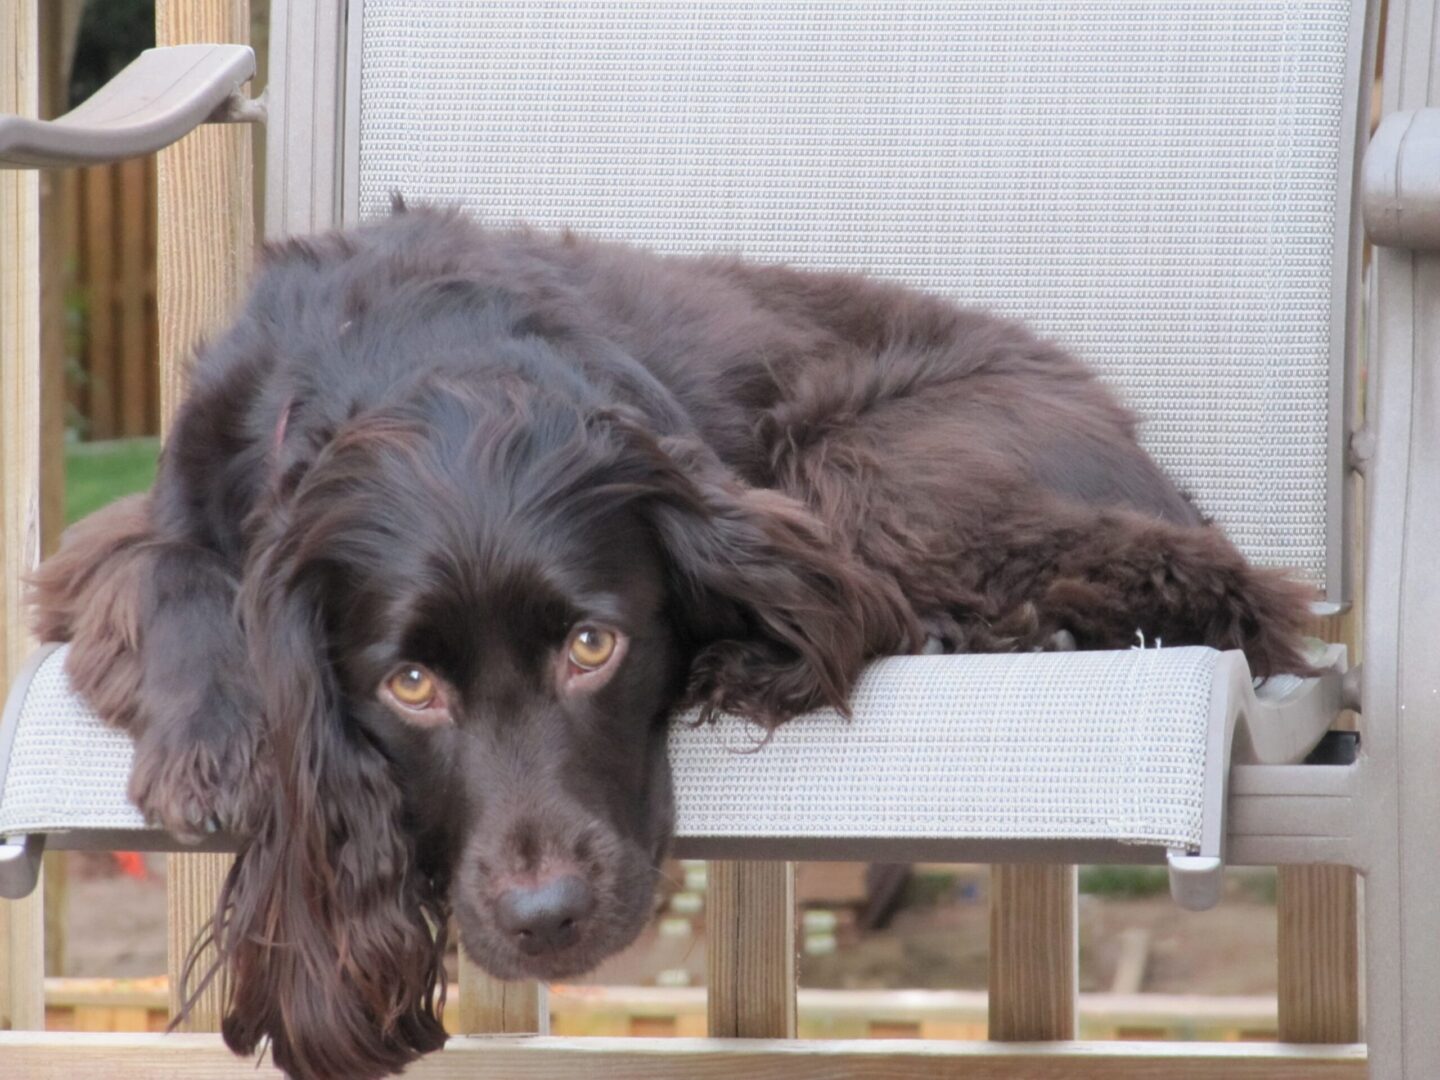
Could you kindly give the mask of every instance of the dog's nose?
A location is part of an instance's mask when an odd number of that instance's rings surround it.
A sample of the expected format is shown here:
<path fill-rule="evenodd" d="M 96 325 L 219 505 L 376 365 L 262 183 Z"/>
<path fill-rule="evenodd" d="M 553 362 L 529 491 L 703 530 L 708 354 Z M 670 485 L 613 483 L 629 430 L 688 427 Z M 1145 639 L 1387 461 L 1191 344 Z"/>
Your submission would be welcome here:
<path fill-rule="evenodd" d="M 579 935 L 580 924 L 593 907 L 593 892 L 584 880 L 573 874 L 553 878 L 536 886 L 512 887 L 500 896 L 497 905 L 497 920 L 502 930 L 513 936 L 521 950 L 531 956 L 560 950 L 572 945 Z"/>

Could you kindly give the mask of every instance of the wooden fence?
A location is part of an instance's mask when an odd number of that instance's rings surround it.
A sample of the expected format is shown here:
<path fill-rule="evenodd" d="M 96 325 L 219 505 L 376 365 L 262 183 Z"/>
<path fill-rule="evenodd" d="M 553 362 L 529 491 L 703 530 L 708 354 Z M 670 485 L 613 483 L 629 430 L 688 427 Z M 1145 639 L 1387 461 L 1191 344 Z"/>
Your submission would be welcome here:
<path fill-rule="evenodd" d="M 797 1037 L 803 1039 L 856 1039 L 860 1038 L 984 1040 L 988 1032 L 988 994 L 975 990 L 833 990 L 801 988 L 797 994 Z M 1101 993 L 1081 995 L 1078 1002 L 1078 1034 L 1088 1040 L 1136 1040 L 1273 1041 L 1277 1035 L 1277 1003 L 1275 997 Z M 702 1037 L 708 1034 L 706 991 L 699 987 L 556 986 L 549 993 L 550 1032 L 569 1037 Z M 161 976 L 132 979 L 48 978 L 45 982 L 46 1030 L 86 1032 L 162 1032 L 169 1021 L 168 978 Z M 462 1031 L 458 1005 L 452 1001 L 443 1016 L 446 1027 L 453 1035 Z"/>
<path fill-rule="evenodd" d="M 64 281 L 67 395 L 71 421 L 83 439 L 105 439 L 155 434 L 159 428 L 157 363 L 158 327 L 156 300 L 156 170 L 154 156 L 114 164 L 60 172 L 55 176 L 52 200 L 45 211 L 56 215 Z"/>

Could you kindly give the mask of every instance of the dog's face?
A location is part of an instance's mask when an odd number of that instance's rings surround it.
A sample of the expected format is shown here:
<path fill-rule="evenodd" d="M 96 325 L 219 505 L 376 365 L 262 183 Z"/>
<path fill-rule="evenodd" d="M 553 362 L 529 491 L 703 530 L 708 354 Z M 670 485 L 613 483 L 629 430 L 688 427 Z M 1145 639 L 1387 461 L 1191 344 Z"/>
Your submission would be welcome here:
<path fill-rule="evenodd" d="M 231 972 L 232 1002 L 225 1029 L 232 1046 L 249 1047 L 266 1034 L 286 1067 L 360 1075 L 380 1065 L 393 1069 L 442 1039 L 434 996 L 443 971 L 444 926 L 452 909 L 469 956 L 501 978 L 575 976 L 633 940 L 651 914 L 655 871 L 671 834 L 672 805 L 665 742 L 667 718 L 684 700 L 773 722 L 822 703 L 839 704 L 866 654 L 865 627 L 894 634 L 891 599 L 794 499 L 737 483 L 698 440 L 657 435 L 640 419 L 554 397 L 521 379 L 475 374 L 424 379 L 404 401 L 348 419 L 257 519 L 240 605 L 277 776 L 272 807 L 227 884 L 219 940 Z"/>
<path fill-rule="evenodd" d="M 537 394 L 501 382 L 474 393 L 423 389 L 391 415 L 355 425 L 317 462 L 303 499 L 336 500 L 325 515 L 323 544 L 310 568 L 322 580 L 319 615 L 348 733 L 381 753 L 402 796 L 402 820 L 422 872 L 445 885 L 467 953 L 498 977 L 555 979 L 582 973 L 635 938 L 652 911 L 654 877 L 671 832 L 671 795 L 665 740 L 669 713 L 684 686 L 682 633 L 673 624 L 666 561 L 644 506 L 659 490 L 636 488 L 604 423 Z"/>
<path fill-rule="evenodd" d="M 337 675 L 354 723 L 391 763 L 422 866 L 448 882 L 450 899 L 466 952 L 498 977 L 555 979 L 582 973 L 635 938 L 652 910 L 653 880 L 670 834 L 671 800 L 665 741 L 668 713 L 683 686 L 681 644 L 669 618 L 666 570 L 654 536 L 636 505 L 581 516 L 527 496 L 524 461 L 508 484 L 476 472 L 458 484 L 427 487 L 422 477 L 397 475 L 389 483 L 410 538 L 381 565 L 351 565 L 348 595 L 330 618 Z M 536 455 L 568 452 L 568 444 L 527 450 Z"/>

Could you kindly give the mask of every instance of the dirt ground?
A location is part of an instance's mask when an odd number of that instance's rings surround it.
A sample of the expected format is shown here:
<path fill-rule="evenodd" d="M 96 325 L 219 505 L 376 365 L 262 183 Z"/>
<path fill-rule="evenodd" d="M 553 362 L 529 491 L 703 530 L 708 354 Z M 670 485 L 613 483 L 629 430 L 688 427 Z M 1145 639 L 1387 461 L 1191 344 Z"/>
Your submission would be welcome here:
<path fill-rule="evenodd" d="M 1182 912 L 1165 895 L 1136 898 L 1080 896 L 1081 989 L 1091 991 L 1111 990 L 1127 930 L 1133 942 L 1137 929 L 1146 943 L 1143 991 L 1212 994 L 1267 994 L 1275 991 L 1276 917 L 1263 883 L 1235 874 L 1223 902 L 1209 913 Z M 894 988 L 983 989 L 986 980 L 988 917 L 985 868 L 957 867 L 938 892 L 900 910 L 887 930 L 863 934 L 845 925 L 844 912 L 829 955 L 802 955 L 801 984 L 809 987 L 868 989 Z M 126 875 L 108 854 L 70 854 L 66 902 L 63 975 L 128 978 L 165 972 L 165 857 L 145 856 L 143 880 Z M 703 913 L 685 920 L 669 912 L 656 920 L 635 946 L 610 961 L 584 982 L 617 985 L 654 985 L 658 979 L 704 985 Z"/>

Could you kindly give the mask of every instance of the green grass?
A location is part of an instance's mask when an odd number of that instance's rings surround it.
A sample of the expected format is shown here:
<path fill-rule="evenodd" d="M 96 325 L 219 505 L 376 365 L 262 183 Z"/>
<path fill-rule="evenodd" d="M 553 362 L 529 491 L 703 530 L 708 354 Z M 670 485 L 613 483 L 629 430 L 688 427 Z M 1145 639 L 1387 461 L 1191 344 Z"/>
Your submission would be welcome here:
<path fill-rule="evenodd" d="M 66 459 L 65 511 L 67 525 L 124 495 L 148 489 L 154 480 L 159 451 L 159 439 L 141 438 L 100 442 L 74 443 L 67 446 Z"/>
<path fill-rule="evenodd" d="M 1168 870 L 1164 867 L 1111 865 L 1082 867 L 1079 872 L 1078 885 L 1080 893 L 1109 897 L 1137 898 L 1166 894 L 1169 890 Z"/>
<path fill-rule="evenodd" d="M 1098 865 L 1080 867 L 1078 881 L 1079 891 L 1084 894 L 1115 898 L 1134 899 L 1167 894 L 1170 888 L 1167 868 L 1158 866 Z M 1226 871 L 1230 887 L 1247 899 L 1263 904 L 1274 904 L 1276 899 L 1276 876 L 1273 868 L 1233 868 Z"/>

